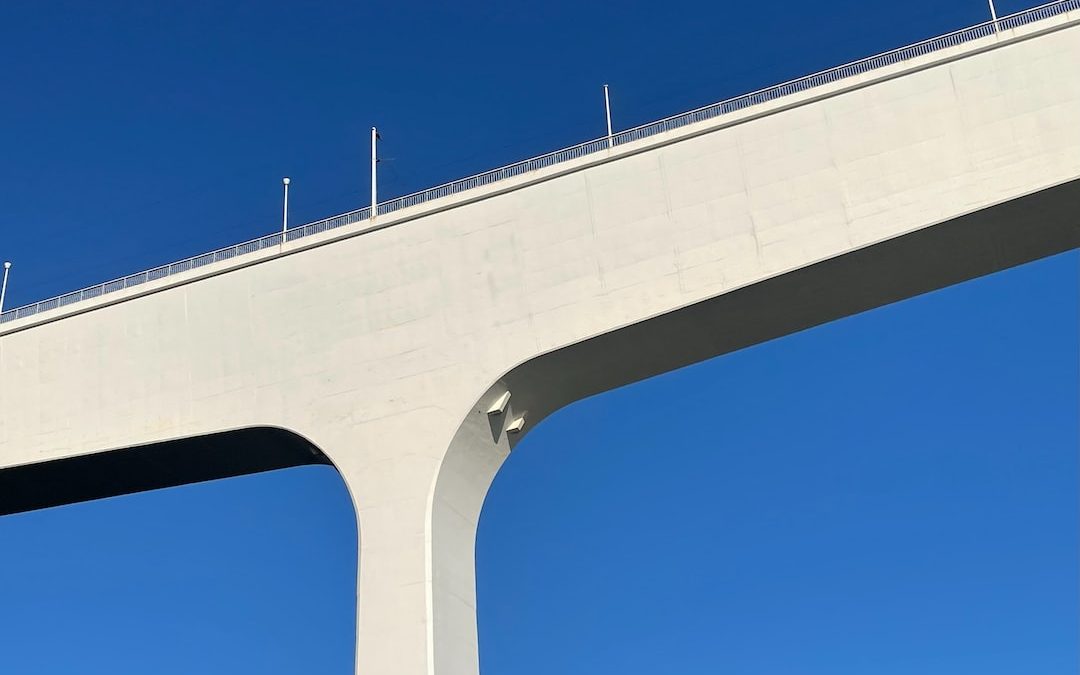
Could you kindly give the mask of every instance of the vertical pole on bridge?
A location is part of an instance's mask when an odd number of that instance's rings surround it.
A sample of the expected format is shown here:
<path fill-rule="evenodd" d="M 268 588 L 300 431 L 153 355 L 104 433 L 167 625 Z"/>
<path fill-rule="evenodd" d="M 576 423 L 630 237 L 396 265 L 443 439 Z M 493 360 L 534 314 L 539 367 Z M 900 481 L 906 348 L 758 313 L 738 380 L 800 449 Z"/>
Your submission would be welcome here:
<path fill-rule="evenodd" d="M 0 282 L 0 313 L 2 313 L 6 294 L 6 289 L 8 281 L 9 271 L 12 265 L 12 262 L 5 261 L 3 264 L 3 279 L 1 284 Z"/>
<path fill-rule="evenodd" d="M 376 149 L 379 136 L 376 127 L 371 127 L 371 135 L 370 146 L 371 154 L 370 158 L 371 164 L 371 195 L 370 218 L 374 219 L 376 215 L 377 205 L 377 153 Z"/>
<path fill-rule="evenodd" d="M 286 232 L 288 228 L 288 199 L 290 179 L 289 177 L 283 177 L 283 184 L 284 189 L 283 208 L 282 231 L 282 246 L 285 242 L 286 238 Z"/>
<path fill-rule="evenodd" d="M 604 94 L 607 130 L 607 134 L 608 146 L 609 148 L 613 147 L 613 140 L 610 105 L 609 94 L 609 87 L 607 83 L 603 85 Z"/>
<path fill-rule="evenodd" d="M 989 7 L 993 23 L 994 31 L 997 32 L 998 30 L 998 18 L 994 2 L 994 0 L 988 0 Z"/>

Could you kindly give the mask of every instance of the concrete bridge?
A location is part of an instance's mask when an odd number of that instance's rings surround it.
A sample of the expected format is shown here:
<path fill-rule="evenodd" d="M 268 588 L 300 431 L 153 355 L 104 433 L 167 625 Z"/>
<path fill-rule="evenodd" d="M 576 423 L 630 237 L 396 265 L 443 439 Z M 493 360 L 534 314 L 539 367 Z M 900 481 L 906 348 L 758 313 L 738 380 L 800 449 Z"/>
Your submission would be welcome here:
<path fill-rule="evenodd" d="M 1072 0 L 1049 11 L 926 44 L 743 102 L 616 139 L 602 146 L 413 204 L 406 202 L 342 225 L 155 276 L 5 316 L 0 335 L 0 514 L 297 464 L 332 463 L 353 497 L 359 528 L 357 671 L 369 675 L 458 675 L 478 672 L 473 555 L 477 521 L 488 486 L 513 445 L 550 412 L 592 394 L 828 321 L 1080 246 L 1080 11 Z"/>

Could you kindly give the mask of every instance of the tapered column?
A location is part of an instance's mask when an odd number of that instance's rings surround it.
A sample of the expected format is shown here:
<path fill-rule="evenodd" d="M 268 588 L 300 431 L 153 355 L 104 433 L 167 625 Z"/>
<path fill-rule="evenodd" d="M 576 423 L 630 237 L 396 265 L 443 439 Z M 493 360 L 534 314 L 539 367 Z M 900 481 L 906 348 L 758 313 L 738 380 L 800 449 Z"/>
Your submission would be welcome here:
<path fill-rule="evenodd" d="M 489 414 L 490 401 L 501 391 L 494 390 L 479 401 L 453 436 L 442 433 L 443 421 L 427 424 L 411 415 L 381 423 L 387 426 L 377 433 L 387 444 L 385 449 L 358 453 L 355 465 L 350 454 L 335 459 L 357 507 L 359 534 L 356 673 L 366 675 L 476 675 L 479 669 L 475 594 L 475 534 L 482 504 L 492 480 L 510 448 L 504 427 L 512 412 L 509 406 L 503 413 Z M 416 433 L 424 425 L 431 433 Z"/>

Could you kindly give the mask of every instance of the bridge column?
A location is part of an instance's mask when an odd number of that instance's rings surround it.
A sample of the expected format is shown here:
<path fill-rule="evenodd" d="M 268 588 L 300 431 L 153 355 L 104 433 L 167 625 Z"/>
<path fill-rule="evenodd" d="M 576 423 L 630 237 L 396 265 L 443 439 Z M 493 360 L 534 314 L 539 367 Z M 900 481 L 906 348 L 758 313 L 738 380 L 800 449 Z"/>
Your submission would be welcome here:
<path fill-rule="evenodd" d="M 441 413 L 418 412 L 366 425 L 364 445 L 372 444 L 374 451 L 333 457 L 356 503 L 359 529 L 356 672 L 361 675 L 476 675 L 479 671 L 475 591 L 475 535 L 483 500 L 499 466 L 509 453 L 508 436 L 502 428 L 513 412 L 509 407 L 503 414 L 488 415 L 490 394 L 476 404 L 455 434 Z"/>
<path fill-rule="evenodd" d="M 437 477 L 431 505 L 430 530 L 431 534 L 432 660 L 432 675 L 475 675 L 479 672 L 475 570 L 475 546 L 478 521 L 485 497 L 498 469 L 510 452 L 510 434 L 504 430 L 516 417 L 512 402 L 501 412 L 488 412 L 506 390 L 500 386 L 495 386 L 475 405 L 459 428 L 445 455 Z"/>

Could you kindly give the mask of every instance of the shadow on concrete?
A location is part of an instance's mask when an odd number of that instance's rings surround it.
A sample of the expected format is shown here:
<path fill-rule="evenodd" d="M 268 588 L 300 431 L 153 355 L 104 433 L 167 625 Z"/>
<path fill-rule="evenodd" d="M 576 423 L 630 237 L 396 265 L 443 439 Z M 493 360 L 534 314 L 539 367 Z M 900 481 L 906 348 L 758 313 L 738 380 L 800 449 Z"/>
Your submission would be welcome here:
<path fill-rule="evenodd" d="M 298 435 L 280 428 L 255 427 L 98 453 L 0 470 L 0 516 L 91 500 L 304 465 L 333 464 L 317 447 Z"/>

